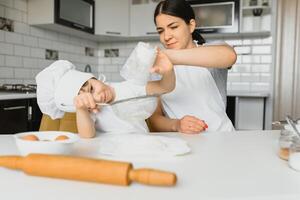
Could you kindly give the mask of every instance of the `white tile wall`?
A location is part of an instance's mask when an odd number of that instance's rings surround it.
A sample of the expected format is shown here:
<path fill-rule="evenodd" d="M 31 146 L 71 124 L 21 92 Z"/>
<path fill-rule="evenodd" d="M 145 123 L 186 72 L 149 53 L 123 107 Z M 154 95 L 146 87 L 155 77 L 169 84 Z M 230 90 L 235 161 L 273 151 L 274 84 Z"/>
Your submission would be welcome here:
<path fill-rule="evenodd" d="M 59 59 L 67 59 L 77 65 L 79 70 L 83 70 L 86 64 L 90 64 L 93 72 L 96 76 L 98 73 L 98 69 L 105 69 L 100 67 L 99 68 L 98 42 L 80 38 L 69 35 L 43 29 L 37 27 L 29 26 L 27 22 L 27 0 L 0 0 L 0 16 L 14 21 L 14 32 L 9 32 L 0 30 L 0 84 L 7 83 L 35 83 L 35 75 L 54 61 L 52 60 L 45 60 L 45 49 L 59 50 Z M 95 48 L 95 57 L 89 57 L 85 56 L 85 47 Z M 113 61 L 117 63 L 121 61 Z"/>
<path fill-rule="evenodd" d="M 229 72 L 228 77 L 228 90 L 234 90 L 241 91 L 239 90 L 248 91 L 260 91 L 270 92 L 271 79 L 272 55 L 272 37 L 267 37 L 265 38 L 243 38 L 240 43 L 235 39 L 231 40 L 227 40 L 227 43 L 233 45 L 237 53 L 238 57 L 237 62 Z"/>
<path fill-rule="evenodd" d="M 0 32 L 0 41 L 4 41 L 4 32 Z"/>
<path fill-rule="evenodd" d="M 23 66 L 23 62 L 22 57 L 16 56 L 5 56 L 5 66 L 10 67 L 21 67 Z"/>
<path fill-rule="evenodd" d="M 4 59 L 5 59 L 4 55 L 0 55 L 0 66 L 4 66 L 4 62 L 5 64 Z"/>
<path fill-rule="evenodd" d="M 0 78 L 3 79 L 10 78 L 14 78 L 14 72 L 13 68 L 1 67 L 0 70 Z"/>
<path fill-rule="evenodd" d="M 18 56 L 20 56 L 29 57 L 30 55 L 30 47 L 23 46 L 19 45 L 15 45 L 14 48 L 14 54 Z"/>

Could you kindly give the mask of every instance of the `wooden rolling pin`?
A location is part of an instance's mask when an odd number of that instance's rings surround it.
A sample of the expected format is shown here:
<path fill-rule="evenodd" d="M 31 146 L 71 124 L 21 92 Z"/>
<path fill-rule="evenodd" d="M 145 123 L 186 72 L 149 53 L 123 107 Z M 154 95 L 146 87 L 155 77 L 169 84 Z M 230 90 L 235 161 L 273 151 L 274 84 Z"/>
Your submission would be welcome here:
<path fill-rule="evenodd" d="M 88 158 L 69 156 L 56 155 L 38 154 L 30 154 L 26 157 L 16 156 L 0 156 L 0 166 L 12 169 L 22 170 L 27 174 L 35 176 L 41 176 L 84 181 L 95 182 L 127 186 L 133 181 L 148 185 L 167 186 L 172 186 L 176 184 L 176 174 L 168 172 L 145 168 L 135 170 L 131 163 Z"/>

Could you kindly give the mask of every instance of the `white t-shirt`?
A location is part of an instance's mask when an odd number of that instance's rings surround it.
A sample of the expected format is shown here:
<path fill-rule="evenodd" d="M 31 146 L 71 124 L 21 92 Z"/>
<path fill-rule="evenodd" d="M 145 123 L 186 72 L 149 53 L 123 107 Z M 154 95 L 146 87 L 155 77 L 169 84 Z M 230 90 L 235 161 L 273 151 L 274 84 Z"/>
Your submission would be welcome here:
<path fill-rule="evenodd" d="M 191 115 L 201 119 L 205 121 L 208 125 L 208 131 L 230 131 L 234 130 L 233 126 L 227 115 L 225 111 L 225 105 L 223 101 L 219 91 L 213 78 L 210 72 L 206 68 L 195 66 L 176 65 L 174 67 L 176 78 L 176 88 L 170 93 L 163 95 L 162 98 L 163 109 L 166 115 L 171 118 L 179 119 L 187 115 Z"/>
<path fill-rule="evenodd" d="M 91 114 L 92 119 L 95 121 L 95 125 L 96 131 L 103 132 L 118 132 L 116 133 L 125 132 L 145 133 L 149 132 L 145 119 L 141 118 L 136 118 L 133 120 L 127 120 L 129 115 L 130 117 L 135 112 L 141 112 L 145 110 L 149 110 L 148 108 L 149 106 L 147 102 L 144 104 L 128 102 L 129 103 L 121 103 L 114 106 L 103 106 L 99 112 L 95 114 Z M 128 98 L 140 96 L 146 94 L 146 90 L 145 86 L 136 85 L 128 81 L 122 81 L 124 82 L 107 83 L 114 88 L 116 96 L 115 101 Z M 152 111 L 151 115 L 155 110 L 151 108 L 149 109 Z M 156 107 L 156 101 L 152 106 Z"/>

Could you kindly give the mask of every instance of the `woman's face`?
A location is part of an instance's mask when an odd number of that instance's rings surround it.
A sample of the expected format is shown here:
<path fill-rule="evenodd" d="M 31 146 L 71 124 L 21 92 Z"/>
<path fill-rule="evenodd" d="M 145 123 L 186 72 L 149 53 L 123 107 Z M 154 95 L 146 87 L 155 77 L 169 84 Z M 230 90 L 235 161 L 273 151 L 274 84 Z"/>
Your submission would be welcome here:
<path fill-rule="evenodd" d="M 169 15 L 163 14 L 159 14 L 156 18 L 156 25 L 157 31 L 159 34 L 161 43 L 163 44 L 165 48 L 170 49 L 180 49 L 191 48 L 195 47 L 195 45 L 192 38 L 192 34 L 190 34 L 194 31 L 195 27 L 195 21 L 193 20 L 192 19 L 190 24 L 186 24 L 185 21 L 178 17 L 176 17 Z"/>

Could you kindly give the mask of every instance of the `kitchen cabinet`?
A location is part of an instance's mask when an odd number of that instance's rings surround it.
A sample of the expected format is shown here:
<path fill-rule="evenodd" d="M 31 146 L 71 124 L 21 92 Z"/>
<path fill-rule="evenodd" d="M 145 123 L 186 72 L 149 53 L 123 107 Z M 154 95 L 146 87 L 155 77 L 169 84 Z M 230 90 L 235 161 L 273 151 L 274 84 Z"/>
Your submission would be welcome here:
<path fill-rule="evenodd" d="M 35 98 L 31 99 L 28 99 L 28 118 L 27 127 L 27 131 L 38 131 L 39 129 L 42 117 L 42 113 L 37 103 L 37 99 Z"/>
<path fill-rule="evenodd" d="M 130 0 L 95 0 L 95 34 L 98 35 L 124 36 L 128 36 L 129 34 L 129 18 Z"/>
<path fill-rule="evenodd" d="M 266 121 L 265 118 L 265 106 L 266 98 L 269 96 L 266 94 L 252 94 L 246 95 L 240 94 L 242 95 L 229 95 L 227 98 L 227 105 L 226 112 L 228 116 L 232 122 L 236 130 L 264 130 Z"/>
<path fill-rule="evenodd" d="M 57 32 L 61 32 L 66 34 L 70 34 L 78 36 L 85 38 L 89 38 L 93 37 L 94 29 L 94 6 L 92 1 L 79 1 L 73 2 L 69 0 L 68 1 L 50 0 L 28 0 L 28 24 L 41 28 L 49 29 Z"/>
<path fill-rule="evenodd" d="M 36 99 L 35 98 L 33 99 L 17 99 L 1 100 L 0 103 L 0 133 L 3 134 L 12 134 L 20 132 L 29 131 L 35 131 L 39 129 L 40 122 L 42 114 L 38 107 Z"/>
<path fill-rule="evenodd" d="M 265 100 L 264 98 L 250 97 L 237 97 L 236 100 L 235 121 L 235 125 L 236 129 L 241 130 L 263 130 L 264 128 L 264 114 Z"/>
<path fill-rule="evenodd" d="M 154 23 L 154 11 L 156 6 L 159 1 L 155 0 L 131 0 L 130 9 L 130 36 L 135 36 L 133 37 L 140 36 L 156 36 L 158 35 L 156 29 L 156 27 Z"/>

